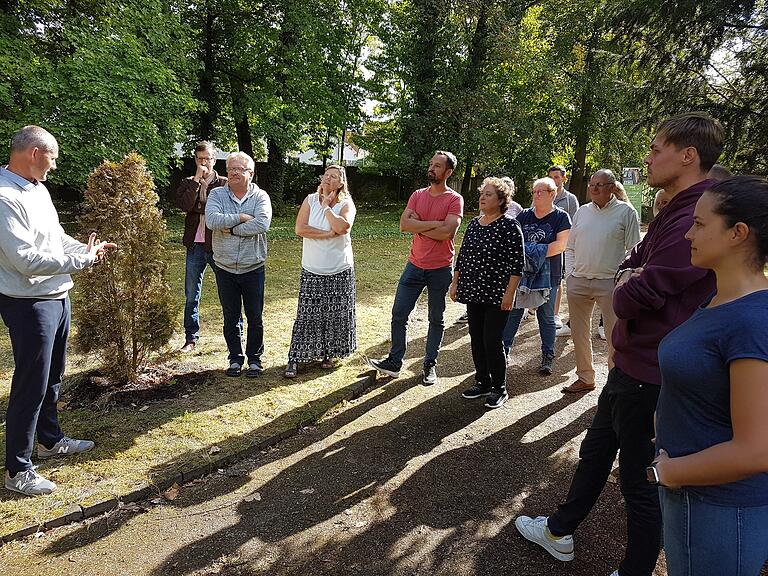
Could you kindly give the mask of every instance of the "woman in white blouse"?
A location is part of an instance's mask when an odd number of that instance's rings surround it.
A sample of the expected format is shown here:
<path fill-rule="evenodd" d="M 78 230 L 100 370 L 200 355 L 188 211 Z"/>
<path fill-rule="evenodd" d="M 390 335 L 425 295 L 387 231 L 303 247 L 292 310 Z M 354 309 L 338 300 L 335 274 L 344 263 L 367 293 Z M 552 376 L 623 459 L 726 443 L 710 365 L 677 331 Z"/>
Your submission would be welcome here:
<path fill-rule="evenodd" d="M 297 375 L 299 363 L 320 360 L 323 368 L 332 368 L 332 359 L 349 356 L 356 348 L 355 281 L 353 257 L 350 233 L 357 211 L 349 193 L 344 167 L 332 165 L 327 168 L 316 192 L 306 197 L 297 215 L 295 229 L 296 234 L 303 238 L 302 266 L 297 314 L 293 329 L 285 376 L 291 379 Z"/>

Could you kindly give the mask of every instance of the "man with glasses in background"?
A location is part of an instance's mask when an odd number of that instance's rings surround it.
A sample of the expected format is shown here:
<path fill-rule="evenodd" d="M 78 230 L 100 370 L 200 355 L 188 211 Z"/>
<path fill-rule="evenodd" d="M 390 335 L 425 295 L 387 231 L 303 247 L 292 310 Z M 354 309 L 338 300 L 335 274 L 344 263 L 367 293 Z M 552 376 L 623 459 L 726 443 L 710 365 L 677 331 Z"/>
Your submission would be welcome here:
<path fill-rule="evenodd" d="M 214 145 L 203 140 L 195 146 L 194 157 L 196 168 L 195 174 L 183 180 L 176 192 L 176 206 L 186 213 L 182 242 L 186 249 L 184 326 L 185 334 L 185 343 L 180 351 L 184 353 L 192 352 L 195 348 L 200 329 L 199 310 L 204 275 L 207 265 L 213 266 L 211 230 L 206 227 L 205 213 L 208 191 L 226 185 L 227 178 L 218 175 L 214 169 L 216 157 Z"/>
<path fill-rule="evenodd" d="M 590 326 L 595 303 L 600 307 L 605 323 L 608 351 L 608 369 L 613 367 L 612 331 L 616 321 L 612 303 L 615 274 L 626 255 L 640 240 L 639 216 L 630 204 L 620 201 L 616 195 L 616 177 L 610 169 L 602 169 L 594 173 L 589 181 L 588 190 L 592 201 L 582 206 L 576 211 L 565 252 L 565 272 L 570 320 L 576 360 L 576 370 L 577 380 L 561 390 L 566 393 L 579 393 L 588 392 L 595 389 L 595 372 L 593 364 Z"/>
<path fill-rule="evenodd" d="M 264 301 L 265 265 L 267 254 L 267 234 L 272 220 L 272 208 L 269 194 L 252 182 L 255 164 L 250 156 L 242 152 L 234 152 L 226 158 L 228 181 L 225 186 L 213 189 L 208 198 L 205 211 L 206 226 L 212 231 L 212 244 L 218 292 L 224 319 L 224 337 L 227 344 L 229 365 L 225 375 L 235 377 L 240 375 L 246 358 L 248 362 L 247 377 L 252 378 L 260 376 L 263 370 L 261 359 L 264 350 L 262 314 Z M 247 321 L 247 335 L 245 355 L 242 348 L 241 331 L 238 325 L 243 310 Z"/>

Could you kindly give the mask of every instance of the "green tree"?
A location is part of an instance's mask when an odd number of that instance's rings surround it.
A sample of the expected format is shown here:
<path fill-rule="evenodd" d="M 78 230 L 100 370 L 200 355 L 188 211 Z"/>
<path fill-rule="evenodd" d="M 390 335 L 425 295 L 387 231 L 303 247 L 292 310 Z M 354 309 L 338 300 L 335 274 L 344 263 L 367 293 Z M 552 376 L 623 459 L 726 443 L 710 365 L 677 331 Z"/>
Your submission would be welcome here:
<path fill-rule="evenodd" d="M 152 177 L 143 158 L 136 153 L 130 153 L 119 163 L 105 161 L 89 175 L 82 213 L 79 222 L 83 237 L 96 230 L 102 238 L 118 243 L 118 252 L 108 254 L 103 262 L 81 276 L 79 296 L 76 301 L 78 325 L 75 343 L 82 351 L 92 353 L 100 360 L 103 371 L 116 383 L 135 382 L 149 359 L 150 353 L 164 347 L 173 335 L 175 307 L 166 278 L 167 264 L 164 257 L 165 223 L 157 205 L 158 200 Z"/>
<path fill-rule="evenodd" d="M 59 0 L 47 2 L 14 3 L 0 21 L 4 28 L 1 45 L 17 51 L 3 58 L 19 61 L 18 73 L 0 92 L 0 99 L 12 100 L 17 104 L 6 109 L 3 130 L 7 136 L 21 124 L 32 122 L 46 126 L 58 138 L 61 150 L 61 169 L 52 176 L 52 180 L 83 188 L 90 170 L 104 159 L 117 159 L 135 148 L 142 152 L 156 177 L 162 181 L 166 179 L 174 144 L 184 139 L 191 112 L 197 107 L 182 73 L 186 61 L 187 39 L 174 6 L 161 0 L 89 2 Z"/>
<path fill-rule="evenodd" d="M 631 114 L 639 124 L 651 127 L 664 117 L 686 110 L 697 109 L 707 111 L 724 123 L 727 134 L 722 162 L 735 171 L 768 173 L 768 126 L 763 118 L 768 102 L 768 4 L 763 0 L 717 0 L 706 2 L 661 0 L 651 3 L 634 0 L 610 2 L 606 14 L 615 24 L 614 44 L 623 55 L 622 65 L 642 72 L 644 80 L 635 84 L 632 91 Z"/>

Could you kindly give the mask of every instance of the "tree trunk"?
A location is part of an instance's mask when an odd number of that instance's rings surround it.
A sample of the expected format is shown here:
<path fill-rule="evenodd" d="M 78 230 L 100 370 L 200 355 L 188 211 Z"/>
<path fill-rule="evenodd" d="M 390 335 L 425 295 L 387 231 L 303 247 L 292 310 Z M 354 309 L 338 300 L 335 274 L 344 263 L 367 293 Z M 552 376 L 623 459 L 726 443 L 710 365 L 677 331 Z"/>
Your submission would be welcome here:
<path fill-rule="evenodd" d="M 415 0 L 414 4 L 418 12 L 415 34 L 413 40 L 416 45 L 414 53 L 419 55 L 413 63 L 413 107 L 404 114 L 402 140 L 406 164 L 405 170 L 407 185 L 411 190 L 423 182 L 424 167 L 423 162 L 434 150 L 436 116 L 432 112 L 434 100 L 433 93 L 437 76 L 435 66 L 437 45 L 432 38 L 437 23 L 445 17 L 445 6 L 437 0 Z"/>
<path fill-rule="evenodd" d="M 600 30 L 597 24 L 593 24 L 593 31 L 587 49 L 584 79 L 582 83 L 583 89 L 580 98 L 579 116 L 576 120 L 574 128 L 575 136 L 574 164 L 569 187 L 570 191 L 576 195 L 580 203 L 585 203 L 587 199 L 587 185 L 589 178 L 587 172 L 586 159 L 590 134 L 594 124 L 593 108 L 594 104 L 593 99 L 592 86 L 596 85 L 596 81 L 599 77 L 598 66 L 595 60 L 595 48 L 599 39 Z"/>
<path fill-rule="evenodd" d="M 267 167 L 261 187 L 267 190 L 274 202 L 281 204 L 283 200 L 285 169 L 284 152 L 276 140 L 272 138 L 268 138 L 267 143 L 268 154 L 267 163 Z"/>
<path fill-rule="evenodd" d="M 344 165 L 344 150 L 346 135 L 346 128 L 343 128 L 342 131 L 340 142 L 339 161 L 339 165 L 342 166 Z"/>
<path fill-rule="evenodd" d="M 576 195 L 581 205 L 587 201 L 587 188 L 588 176 L 586 173 L 586 158 L 589 139 L 590 127 L 590 118 L 593 105 L 591 97 L 586 88 L 581 97 L 581 101 L 579 117 L 576 123 L 576 137 L 574 153 L 574 164 L 570 181 L 569 190 Z"/>
<path fill-rule="evenodd" d="M 217 97 L 214 86 L 215 66 L 214 51 L 216 47 L 214 43 L 214 16 L 207 2 L 205 8 L 206 14 L 204 36 L 202 51 L 203 68 L 199 80 L 199 97 L 206 105 L 205 109 L 201 111 L 199 118 L 199 134 L 202 140 L 212 140 L 214 133 L 214 123 L 219 114 L 217 103 Z"/>
<path fill-rule="evenodd" d="M 239 151 L 246 153 L 253 158 L 253 149 L 252 138 L 248 119 L 247 108 L 244 101 L 244 88 L 241 80 L 230 74 L 230 82 L 233 117 L 234 119 Z"/>
<path fill-rule="evenodd" d="M 467 156 L 465 163 L 464 176 L 462 180 L 461 190 L 460 192 L 462 196 L 466 199 L 470 191 L 471 184 L 472 178 L 473 158 L 471 156 Z"/>

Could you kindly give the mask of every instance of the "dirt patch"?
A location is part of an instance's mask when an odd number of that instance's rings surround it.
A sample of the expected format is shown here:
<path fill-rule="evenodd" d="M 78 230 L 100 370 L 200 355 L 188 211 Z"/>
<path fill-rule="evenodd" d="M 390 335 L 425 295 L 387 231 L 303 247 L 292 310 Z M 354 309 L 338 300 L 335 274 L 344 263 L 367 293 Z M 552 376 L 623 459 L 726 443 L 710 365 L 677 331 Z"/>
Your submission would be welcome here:
<path fill-rule="evenodd" d="M 86 407 L 104 410 L 113 407 L 121 407 L 154 401 L 181 398 L 192 393 L 195 388 L 203 384 L 214 375 L 209 371 L 191 372 L 183 374 L 175 374 L 168 368 L 158 367 L 145 371 L 136 382 L 122 386 L 115 383 L 98 371 L 87 372 L 71 382 L 62 395 L 59 405 L 60 410 L 66 410 Z"/>

